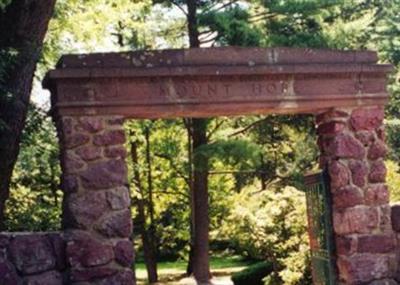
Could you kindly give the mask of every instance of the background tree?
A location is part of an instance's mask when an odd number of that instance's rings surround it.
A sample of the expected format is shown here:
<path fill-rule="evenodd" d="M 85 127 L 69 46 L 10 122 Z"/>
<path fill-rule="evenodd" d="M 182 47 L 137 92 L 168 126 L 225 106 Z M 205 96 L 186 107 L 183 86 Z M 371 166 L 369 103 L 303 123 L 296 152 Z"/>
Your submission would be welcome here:
<path fill-rule="evenodd" d="M 141 153 L 143 153 L 145 157 L 142 161 L 139 160 L 138 150 L 140 141 L 139 134 L 137 136 L 132 130 L 132 126 L 127 127 L 131 129 L 130 138 L 130 151 L 132 162 L 133 182 L 135 191 L 137 189 L 137 195 L 134 195 L 133 201 L 137 209 L 137 218 L 135 223 L 137 230 L 141 234 L 142 240 L 144 258 L 148 275 L 148 279 L 149 283 L 154 283 L 158 282 L 157 265 L 157 251 L 155 221 L 153 195 L 153 183 L 151 137 L 151 122 L 145 121 L 139 128 L 144 138 L 144 148 Z M 141 166 L 141 162 L 145 165 L 145 170 Z"/>
<path fill-rule="evenodd" d="M 12 174 L 18 155 L 22 131 L 24 126 L 29 104 L 32 86 L 32 82 L 37 62 L 39 58 L 41 51 L 45 34 L 55 5 L 55 0 L 31 1 L 21 1 L 15 0 L 10 2 L 3 2 L 3 7 L 0 11 L 0 25 L 1 29 L 0 42 L 0 117 L 1 124 L 0 133 L 0 183 L 0 230 L 4 228 L 4 219 L 5 203 L 8 198 Z"/>

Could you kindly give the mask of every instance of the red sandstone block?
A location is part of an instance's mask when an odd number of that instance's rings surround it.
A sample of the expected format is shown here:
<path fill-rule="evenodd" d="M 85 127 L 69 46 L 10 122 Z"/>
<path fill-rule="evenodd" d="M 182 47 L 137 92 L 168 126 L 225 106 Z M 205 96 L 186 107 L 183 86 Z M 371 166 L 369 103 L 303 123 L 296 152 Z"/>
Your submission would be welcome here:
<path fill-rule="evenodd" d="M 115 146 L 113 147 L 109 147 L 105 148 L 105 156 L 109 158 L 124 158 L 127 156 L 127 152 L 124 146 Z"/>
<path fill-rule="evenodd" d="M 56 261 L 56 269 L 59 271 L 63 271 L 66 267 L 66 258 L 65 253 L 66 247 L 66 243 L 63 237 L 60 233 L 50 233 L 46 235 L 51 244 L 53 249 L 54 254 Z"/>
<path fill-rule="evenodd" d="M 106 237 L 116 237 L 127 238 L 131 236 L 133 228 L 132 223 L 132 219 L 130 210 L 124 210 L 120 211 L 111 213 L 99 222 L 96 226 L 97 231 L 102 234 Z"/>
<path fill-rule="evenodd" d="M 398 283 L 393 279 L 383 279 L 379 280 L 376 280 L 369 283 L 367 284 L 370 285 L 398 285 Z"/>
<path fill-rule="evenodd" d="M 353 184 L 359 187 L 364 187 L 366 183 L 368 171 L 368 167 L 366 163 L 362 160 L 352 160 L 348 163 L 352 176 L 352 180 Z"/>
<path fill-rule="evenodd" d="M 328 171 L 330 176 L 330 180 L 331 190 L 333 192 L 337 189 L 342 187 L 348 185 L 350 177 L 349 172 L 346 166 L 338 161 L 332 161 L 328 166 Z"/>
<path fill-rule="evenodd" d="M 366 191 L 365 197 L 365 201 L 367 205 L 382 205 L 389 204 L 389 192 L 387 186 L 383 184 L 377 184 L 375 185 L 370 185 Z"/>
<path fill-rule="evenodd" d="M 357 131 L 355 135 L 358 140 L 366 147 L 372 144 L 375 140 L 375 135 L 373 131 Z"/>
<path fill-rule="evenodd" d="M 124 118 L 120 117 L 113 117 L 115 118 L 110 118 L 106 120 L 107 124 L 113 126 L 120 125 L 122 126 L 124 122 Z"/>
<path fill-rule="evenodd" d="M 324 150 L 329 154 L 341 158 L 355 158 L 362 159 L 365 155 L 365 150 L 362 144 L 355 138 L 349 134 L 339 134 L 331 138 L 326 138 L 324 141 Z"/>
<path fill-rule="evenodd" d="M 344 235 L 356 233 L 369 233 L 373 229 L 377 228 L 379 221 L 378 216 L 378 212 L 377 208 L 371 207 L 366 207 L 356 206 L 358 207 L 349 208 L 342 210 L 334 210 L 333 215 L 333 221 L 335 233 L 339 235 Z"/>
<path fill-rule="evenodd" d="M 63 117 L 62 119 L 58 121 L 58 127 L 61 131 L 63 135 L 64 136 L 68 136 L 72 134 L 73 130 L 73 122 L 72 118 L 67 117 Z"/>
<path fill-rule="evenodd" d="M 101 285 L 106 285 L 110 284 L 115 285 L 129 285 L 136 284 L 135 281 L 134 276 L 131 270 L 123 270 L 125 271 L 121 271 L 114 275 L 109 277 L 104 278 L 100 283 L 97 284 Z"/>
<path fill-rule="evenodd" d="M 130 205 L 131 201 L 128 188 L 124 186 L 122 186 L 114 189 L 108 190 L 106 191 L 106 195 L 107 201 L 111 209 L 116 210 L 120 210 L 128 208 Z"/>
<path fill-rule="evenodd" d="M 332 109 L 334 110 L 330 110 L 327 112 L 322 113 L 317 115 L 316 118 L 316 123 L 319 124 L 325 122 L 331 121 L 331 120 L 340 118 L 341 119 L 347 118 L 349 116 L 346 112 L 338 110 Z"/>
<path fill-rule="evenodd" d="M 346 236 L 338 235 L 335 237 L 336 249 L 337 254 L 342 255 L 347 255 L 347 256 L 351 255 L 356 252 L 357 246 L 357 238 L 354 236 Z"/>
<path fill-rule="evenodd" d="M 364 199 L 362 191 L 356 187 L 348 185 L 346 186 L 341 188 L 336 191 L 332 194 L 333 196 L 333 204 L 334 208 L 338 209 L 345 208 L 354 207 L 352 206 L 360 205 L 364 203 Z"/>
<path fill-rule="evenodd" d="M 393 205 L 391 208 L 391 219 L 393 230 L 397 232 L 400 232 L 400 204 L 396 204 L 398 205 Z"/>
<path fill-rule="evenodd" d="M 317 133 L 319 135 L 331 135 L 336 134 L 342 132 L 345 128 L 345 124 L 342 122 L 338 122 L 333 121 L 325 123 L 324 123 L 318 126 Z"/>
<path fill-rule="evenodd" d="M 393 261 L 391 255 L 364 254 L 358 254 L 348 257 L 340 256 L 337 261 L 337 265 L 341 274 L 340 278 L 343 283 L 347 284 L 368 284 L 372 281 L 386 278 L 391 276 L 392 264 Z"/>
<path fill-rule="evenodd" d="M 93 223 L 95 223 L 109 208 L 105 192 L 101 191 L 88 191 L 82 194 L 74 193 L 65 198 L 66 200 L 65 207 L 64 222 L 68 227 L 84 229 L 90 229 Z"/>
<path fill-rule="evenodd" d="M 21 281 L 18 275 L 14 266 L 8 261 L 4 259 L 0 259 L 0 284 L 5 285 L 10 285 L 21 284 Z"/>
<path fill-rule="evenodd" d="M 83 186 L 87 189 L 104 189 L 124 185 L 127 183 L 127 179 L 126 174 L 127 171 L 125 163 L 123 160 L 108 160 L 110 161 L 105 161 L 93 163 L 89 163 L 87 170 L 83 171 L 80 175 L 81 181 Z"/>
<path fill-rule="evenodd" d="M 388 253 L 392 252 L 395 248 L 396 242 L 395 237 L 392 235 L 367 235 L 363 236 L 358 236 L 358 241 L 357 252 L 362 253 Z"/>
<path fill-rule="evenodd" d="M 56 271 L 49 271 L 38 275 L 30 276 L 25 277 L 24 280 L 23 284 L 26 285 L 42 285 L 46 284 L 51 285 L 63 285 L 63 279 L 61 273 Z"/>
<path fill-rule="evenodd" d="M 112 130 L 108 131 L 103 132 L 105 133 L 99 134 L 94 136 L 93 141 L 94 145 L 99 146 L 107 146 L 112 145 L 123 144 L 125 141 L 125 134 L 123 130 Z"/>
<path fill-rule="evenodd" d="M 89 136 L 81 133 L 74 133 L 76 134 L 66 135 L 65 137 L 64 146 L 69 149 L 77 147 L 85 144 L 89 142 L 90 138 Z"/>
<path fill-rule="evenodd" d="M 83 132 L 94 133 L 98 132 L 104 129 L 104 126 L 103 121 L 101 117 L 80 117 L 79 120 L 78 124 L 75 126 L 75 130 L 79 132 Z"/>
<path fill-rule="evenodd" d="M 131 241 L 127 240 L 122 240 L 118 242 L 117 243 L 114 248 L 115 260 L 120 264 L 123 266 L 127 267 L 131 267 L 132 263 L 133 263 L 134 257 L 133 245 Z"/>
<path fill-rule="evenodd" d="M 12 240 L 9 247 L 10 253 L 15 266 L 19 271 L 25 275 L 31 274 L 35 274 L 54 269 L 56 265 L 56 262 L 52 246 L 50 242 L 45 235 L 31 234 L 25 234 L 23 235 L 16 235 Z"/>
<path fill-rule="evenodd" d="M 386 174 L 387 172 L 386 167 L 383 160 L 379 160 L 374 162 L 370 165 L 370 171 L 368 176 L 369 182 L 374 183 L 381 183 L 385 182 L 386 178 Z"/>
<path fill-rule="evenodd" d="M 353 110 L 352 114 L 351 115 L 350 122 L 353 128 L 358 131 L 359 130 L 373 130 L 381 126 L 383 121 L 384 116 L 384 112 L 383 108 L 377 107 L 373 108 L 362 108 Z"/>
<path fill-rule="evenodd" d="M 382 205 L 378 207 L 379 211 L 379 216 L 380 224 L 379 226 L 382 233 L 388 233 L 392 234 L 393 232 L 393 230 L 391 222 L 391 206 L 388 204 L 384 205 Z"/>
<path fill-rule="evenodd" d="M 85 166 L 85 164 L 82 160 L 77 157 L 70 154 L 69 151 L 67 151 L 64 156 L 62 161 L 61 162 L 62 168 L 64 173 L 67 174 L 72 174 L 76 173 Z"/>
<path fill-rule="evenodd" d="M 70 279 L 72 282 L 87 281 L 91 281 L 97 279 L 103 279 L 110 276 L 115 275 L 118 271 L 118 269 L 113 267 L 107 266 L 98 266 L 100 267 L 80 268 L 72 268 L 70 272 Z"/>
<path fill-rule="evenodd" d="M 9 234 L 5 233 L 0 233 L 0 250 L 1 250 L 5 248 L 9 245 L 10 241 L 11 238 Z M 0 258 L 2 257 L 0 254 Z"/>
<path fill-rule="evenodd" d="M 75 152 L 82 160 L 86 161 L 90 161 L 98 159 L 101 157 L 101 148 L 97 147 L 89 146 L 85 146 L 75 150 Z"/>
<path fill-rule="evenodd" d="M 368 158 L 372 160 L 374 160 L 385 157 L 385 156 L 387 153 L 387 148 L 384 142 L 380 140 L 376 140 L 370 147 L 368 153 Z"/>
<path fill-rule="evenodd" d="M 66 251 L 67 259 L 69 264 L 72 268 L 87 267 L 91 267 L 96 266 L 105 265 L 111 262 L 114 257 L 114 253 L 112 245 L 98 240 L 92 237 L 87 234 L 81 234 L 75 233 L 71 239 L 67 243 Z"/>

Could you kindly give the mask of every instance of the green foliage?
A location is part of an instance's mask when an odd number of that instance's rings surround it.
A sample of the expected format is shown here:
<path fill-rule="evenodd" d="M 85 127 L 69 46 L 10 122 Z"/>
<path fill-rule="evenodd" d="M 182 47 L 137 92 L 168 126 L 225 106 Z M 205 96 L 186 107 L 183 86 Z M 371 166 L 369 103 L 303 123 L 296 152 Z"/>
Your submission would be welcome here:
<path fill-rule="evenodd" d="M 343 2 L 338 0 L 314 0 L 310 1 L 296 0 L 275 1 L 265 0 L 261 2 L 265 10 L 266 17 L 264 18 L 267 38 L 266 39 L 266 46 L 310 47 L 319 48 L 327 46 L 327 41 L 323 29 L 323 23 L 330 18 L 335 7 Z"/>
<path fill-rule="evenodd" d="M 55 205 L 53 198 L 50 193 L 45 193 L 48 191 L 37 192 L 31 191 L 31 189 L 20 185 L 12 187 L 10 197 L 7 202 L 6 220 L 5 224 L 8 231 L 51 231 L 60 229 L 61 206 L 59 204 Z M 61 191 L 57 194 L 61 197 Z"/>
<path fill-rule="evenodd" d="M 390 147 L 389 148 L 389 152 L 388 156 L 391 160 L 396 161 L 400 161 L 400 120 L 398 119 L 394 119 L 390 120 L 386 120 L 385 124 L 386 130 L 386 140 Z"/>
<path fill-rule="evenodd" d="M 249 23 L 250 15 L 247 10 L 237 5 L 235 5 L 219 11 L 212 10 L 200 15 L 199 20 L 199 26 L 204 27 L 203 29 L 212 31 L 217 34 L 213 39 L 215 41 L 220 45 L 224 46 L 226 45 L 249 46 L 258 46 L 262 37 L 261 31 Z"/>
<path fill-rule="evenodd" d="M 377 46 L 377 48 L 383 61 L 388 62 L 394 65 L 395 71 L 392 75 L 388 89 L 391 93 L 390 100 L 387 110 L 388 117 L 394 119 L 399 118 L 400 112 L 400 86 L 399 82 L 400 74 L 400 27 L 399 23 L 400 17 L 400 5 L 399 1 L 385 1 L 385 2 L 377 18 L 377 22 L 375 31 L 373 34 L 373 39 Z"/>
<path fill-rule="evenodd" d="M 220 161 L 226 166 L 231 166 L 238 170 L 255 169 L 257 168 L 260 162 L 259 156 L 260 158 L 261 150 L 257 144 L 253 143 L 249 140 L 243 139 L 233 139 L 229 140 L 223 139 L 225 140 L 217 140 L 207 145 L 200 147 L 194 155 L 204 155 L 210 158 L 210 163 Z"/>
<path fill-rule="evenodd" d="M 400 31 L 400 2 L 396 0 L 397 1 L 381 1 L 385 2 L 380 5 L 380 10 L 378 15 L 376 16 L 375 31 L 373 36 L 373 40 L 376 41 L 378 49 L 381 51 L 380 54 L 382 58 L 390 62 L 396 66 L 400 65 L 400 39 L 399 35 Z"/>
<path fill-rule="evenodd" d="M 242 192 L 231 196 L 228 202 L 232 205 L 231 213 L 227 218 L 220 235 L 230 239 L 240 254 L 251 258 L 260 259 L 267 258 L 268 261 L 273 263 L 274 269 L 274 273 L 270 275 L 269 284 L 306 284 L 301 282 L 305 280 L 303 275 L 307 272 L 308 260 L 308 240 L 306 232 L 307 223 L 306 219 L 305 194 L 291 187 L 286 187 L 278 189 L 271 188 L 261 192 L 254 186 L 252 186 L 242 190 Z"/>
<path fill-rule="evenodd" d="M 9 231 L 36 231 L 55 230 L 60 228 L 60 222 L 62 193 L 59 189 L 59 182 L 60 170 L 58 158 L 58 146 L 54 128 L 51 121 L 44 112 L 31 104 L 27 121 L 22 137 L 21 148 L 18 160 L 14 170 L 11 186 L 11 196 L 7 202 L 6 207 L 6 226 Z"/>
<path fill-rule="evenodd" d="M 241 271 L 233 274 L 231 278 L 234 284 L 235 285 L 246 285 L 250 284 L 255 285 L 264 285 L 263 279 L 267 276 L 273 271 L 273 267 L 272 263 L 265 261 L 264 262 L 260 262 L 256 264 L 252 265 Z"/>
<path fill-rule="evenodd" d="M 391 203 L 396 203 L 400 202 L 400 168 L 398 164 L 398 161 L 387 160 L 385 164 L 386 164 L 387 170 L 387 182 L 386 182 L 389 189 Z"/>
<path fill-rule="evenodd" d="M 10 4 L 12 0 L 1 0 L 0 3 L 0 11 L 5 9 L 7 5 L 8 5 Z"/>

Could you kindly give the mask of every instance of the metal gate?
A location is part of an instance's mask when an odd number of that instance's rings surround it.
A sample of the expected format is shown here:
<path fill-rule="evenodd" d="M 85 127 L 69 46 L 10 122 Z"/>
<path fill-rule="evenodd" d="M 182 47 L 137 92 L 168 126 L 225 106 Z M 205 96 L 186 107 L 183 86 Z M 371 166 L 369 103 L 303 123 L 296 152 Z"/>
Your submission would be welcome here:
<path fill-rule="evenodd" d="M 311 262 L 312 268 L 313 284 L 318 285 L 336 285 L 336 277 L 334 251 L 334 244 L 333 237 L 331 199 L 330 190 L 329 188 L 328 175 L 324 172 L 304 176 L 304 180 L 307 206 L 308 228 L 311 252 Z"/>

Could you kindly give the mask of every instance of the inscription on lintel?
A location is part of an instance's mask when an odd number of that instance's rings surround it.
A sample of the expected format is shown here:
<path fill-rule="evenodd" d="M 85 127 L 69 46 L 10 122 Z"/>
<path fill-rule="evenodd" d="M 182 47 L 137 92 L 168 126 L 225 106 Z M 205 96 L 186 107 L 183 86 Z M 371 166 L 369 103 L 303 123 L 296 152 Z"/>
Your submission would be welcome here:
<path fill-rule="evenodd" d="M 286 81 L 254 81 L 232 82 L 227 83 L 223 82 L 207 83 L 185 82 L 181 82 L 165 81 L 167 82 L 158 83 L 158 96 L 174 99 L 194 99 L 205 98 L 209 99 L 242 97 L 251 98 L 277 96 L 284 95 L 288 95 L 289 89 L 289 83 Z"/>

